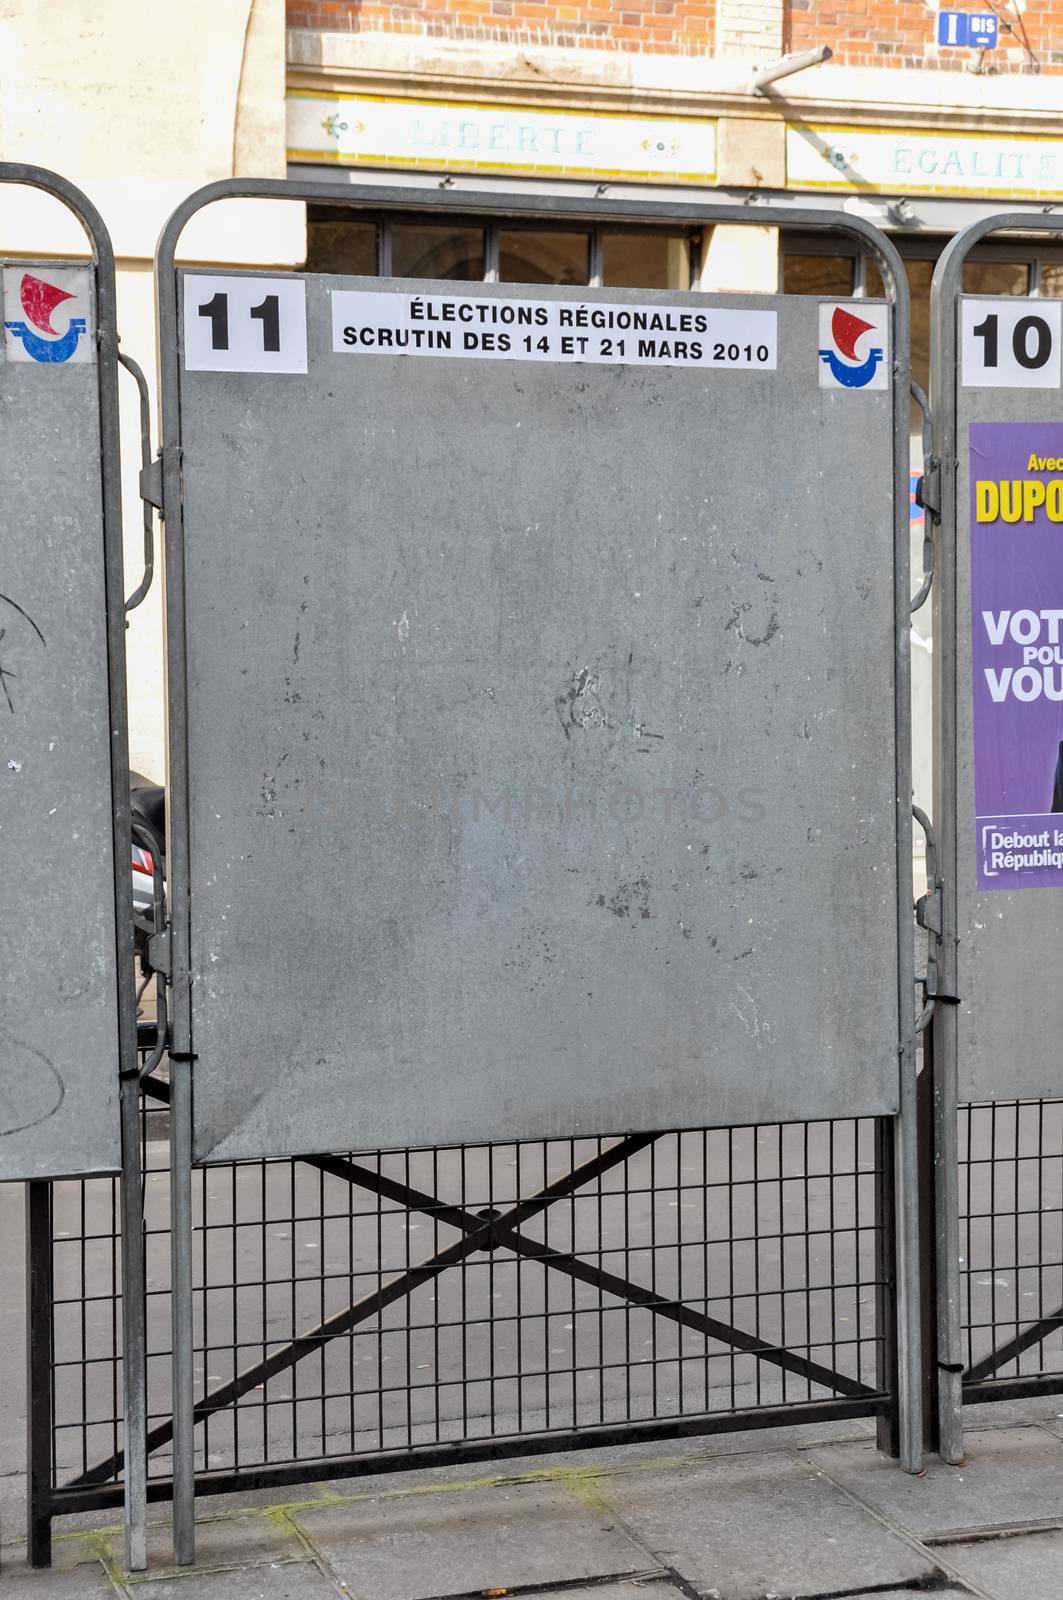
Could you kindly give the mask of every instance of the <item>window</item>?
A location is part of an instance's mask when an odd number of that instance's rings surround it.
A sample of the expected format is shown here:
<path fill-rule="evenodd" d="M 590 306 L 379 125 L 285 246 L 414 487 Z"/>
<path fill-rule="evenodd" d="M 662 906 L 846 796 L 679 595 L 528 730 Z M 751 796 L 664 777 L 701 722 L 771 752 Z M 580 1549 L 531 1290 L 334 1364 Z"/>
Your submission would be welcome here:
<path fill-rule="evenodd" d="M 1030 269 L 1026 262 L 992 261 L 973 259 L 965 262 L 963 269 L 963 289 L 965 293 L 999 296 L 1027 295 L 1030 285 Z"/>
<path fill-rule="evenodd" d="M 307 243 L 306 270 L 314 272 L 373 276 L 377 271 L 379 229 L 376 221 L 363 221 L 334 210 L 307 206 Z"/>
<path fill-rule="evenodd" d="M 429 224 L 421 222 L 393 222 L 390 229 L 391 249 L 391 274 L 397 277 L 431 278 L 456 281 L 484 281 L 486 261 L 484 229 L 478 228 Z"/>
<path fill-rule="evenodd" d="M 831 298 L 844 298 L 853 294 L 856 259 L 851 255 L 809 255 L 785 253 L 783 257 L 781 278 L 783 292 L 787 294 L 810 295 Z"/>
<path fill-rule="evenodd" d="M 586 285 L 590 280 L 591 233 L 587 230 L 565 232 L 559 229 L 521 229 L 501 228 L 499 232 L 499 277 L 501 282 L 510 283 Z"/>
<path fill-rule="evenodd" d="M 340 274 L 432 278 L 441 280 L 688 290 L 692 280 L 692 254 L 698 235 L 688 230 L 529 225 L 456 219 L 442 224 L 389 214 L 345 213 L 342 207 L 308 205 L 307 270 Z"/>
<path fill-rule="evenodd" d="M 605 286 L 658 289 L 689 289 L 691 276 L 690 241 L 688 237 L 660 231 L 645 232 L 601 230 L 602 281 Z"/>

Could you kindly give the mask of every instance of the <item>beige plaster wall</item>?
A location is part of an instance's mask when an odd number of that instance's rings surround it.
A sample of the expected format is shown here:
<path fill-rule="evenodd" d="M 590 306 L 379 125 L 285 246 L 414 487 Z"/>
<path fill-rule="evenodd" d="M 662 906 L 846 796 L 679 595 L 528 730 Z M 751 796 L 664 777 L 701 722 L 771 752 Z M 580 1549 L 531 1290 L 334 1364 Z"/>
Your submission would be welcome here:
<path fill-rule="evenodd" d="M 103 214 L 117 254 L 119 329 L 123 346 L 144 367 L 155 400 L 155 340 L 151 264 L 159 231 L 178 202 L 202 184 L 233 176 L 285 176 L 285 31 L 282 0 L 36 0 L 0 0 L 0 159 L 53 168 L 85 190 Z M 203 261 L 290 266 L 304 259 L 304 208 L 244 201 L 207 212 L 189 228 L 187 257 Z M 127 633 L 131 764 L 153 777 L 163 776 L 161 589 L 157 580 L 145 603 L 131 615 Z M 5 187 L 0 193 L 0 251 L 10 256 L 61 256 L 86 252 L 81 229 L 60 207 L 28 190 Z M 142 518 L 138 494 L 139 422 L 135 387 L 124 373 L 121 378 L 127 587 L 134 589 L 142 571 Z"/>

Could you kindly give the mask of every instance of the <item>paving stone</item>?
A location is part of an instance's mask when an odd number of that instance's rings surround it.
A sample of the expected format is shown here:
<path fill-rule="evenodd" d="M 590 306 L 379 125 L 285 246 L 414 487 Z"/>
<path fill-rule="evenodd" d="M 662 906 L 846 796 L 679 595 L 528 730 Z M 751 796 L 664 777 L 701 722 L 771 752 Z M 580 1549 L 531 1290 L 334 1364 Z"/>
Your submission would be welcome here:
<path fill-rule="evenodd" d="M 52 1552 L 52 1571 L 65 1571 L 82 1564 L 98 1561 L 101 1553 L 94 1540 L 78 1533 L 66 1532 L 57 1536 L 53 1535 Z"/>
<path fill-rule="evenodd" d="M 308 1502 L 321 1493 L 342 1498 L 403 1492 L 414 1488 L 466 1483 L 486 1486 L 485 1482 L 538 1473 L 543 1478 L 575 1469 L 581 1473 L 593 1469 L 604 1474 L 645 1468 L 647 1464 L 662 1470 L 724 1455 L 761 1453 L 822 1443 L 855 1442 L 875 1436 L 875 1423 L 861 1419 L 848 1419 L 836 1422 L 709 1435 L 670 1440 L 642 1441 L 632 1444 L 517 1457 L 478 1464 L 466 1463 L 350 1478 L 335 1478 L 319 1485 L 305 1485 L 305 1498 Z M 277 1500 L 276 1488 L 231 1496 L 208 1496 L 197 1499 L 197 1506 L 221 1513 L 235 1505 L 267 1505 Z"/>
<path fill-rule="evenodd" d="M 423 1596 L 552 1583 L 642 1571 L 652 1564 L 607 1513 L 581 1504 L 559 1484 L 538 1483 L 485 1489 L 443 1491 L 352 1503 L 298 1514 L 296 1521 L 350 1589 L 352 1600 L 419 1600 Z"/>
<path fill-rule="evenodd" d="M 985 1403 L 964 1406 L 963 1417 L 965 1431 L 979 1431 L 1036 1422 L 1058 1429 L 1063 1428 L 1063 1395 L 1029 1397 L 1014 1401 Z"/>
<path fill-rule="evenodd" d="M 998 1600 L 1058 1600 L 1063 1591 L 1063 1532 L 1045 1532 L 943 1546 L 941 1554 L 961 1576 Z"/>
<path fill-rule="evenodd" d="M 300 1562 L 253 1567 L 243 1566 L 234 1570 L 206 1572 L 193 1568 L 180 1577 L 168 1577 L 136 1584 L 129 1592 L 139 1600 L 336 1600 L 336 1586 L 312 1564 Z"/>
<path fill-rule="evenodd" d="M 821 1444 L 855 1442 L 865 1439 L 875 1440 L 876 1426 L 873 1420 L 847 1419 L 837 1422 L 776 1427 L 761 1431 L 743 1430 L 695 1439 L 693 1453 L 701 1457 L 771 1452 L 805 1448 Z"/>
<path fill-rule="evenodd" d="M 0 1476 L 0 1538 L 5 1544 L 13 1540 L 24 1539 L 27 1527 L 26 1510 L 26 1478 L 22 1472 L 10 1472 Z"/>
<path fill-rule="evenodd" d="M 814 1449 L 806 1457 L 839 1482 L 919 1536 L 932 1531 L 975 1530 L 981 1526 L 1026 1522 L 1063 1516 L 1063 1444 L 1038 1426 L 970 1431 L 965 1434 L 966 1464 L 951 1468 L 936 1458 L 928 1459 L 926 1474 L 918 1477 L 902 1472 L 868 1445 L 840 1445 Z"/>
<path fill-rule="evenodd" d="M 113 1584 L 99 1561 L 81 1564 L 66 1570 L 28 1568 L 23 1559 L 14 1558 L 5 1550 L 0 1573 L 0 1595 L 3 1600 L 116 1600 L 120 1592 Z"/>
<path fill-rule="evenodd" d="M 735 1456 L 668 1475 L 647 1473 L 598 1481 L 598 1490 L 655 1558 L 676 1569 L 688 1583 L 703 1593 L 717 1592 L 728 1600 L 750 1600 L 771 1593 L 792 1597 L 859 1590 L 871 1581 L 881 1584 L 931 1578 L 934 1564 L 885 1528 L 824 1477 L 811 1472 L 791 1455 L 766 1455 Z"/>
<path fill-rule="evenodd" d="M 294 1531 L 277 1519 L 252 1513 L 217 1517 L 204 1517 L 197 1506 L 195 1541 L 196 1564 L 200 1567 L 264 1563 L 272 1560 L 295 1559 L 303 1556 L 303 1547 Z M 187 1569 L 176 1567 L 173 1562 L 172 1525 L 168 1521 L 149 1523 L 147 1537 L 148 1574 L 156 1578 L 168 1572 L 175 1577 L 181 1577 Z M 113 1560 L 121 1568 L 123 1560 L 123 1547 L 121 1531 L 108 1537 L 108 1546 Z"/>
<path fill-rule="evenodd" d="M 101 1553 L 94 1541 L 80 1535 L 67 1533 L 53 1537 L 51 1571 L 66 1571 L 82 1564 L 98 1562 Z M 0 1571 L 19 1570 L 27 1565 L 27 1553 L 25 1540 L 5 1540 L 0 1553 Z M 0 1600 L 3 1600 L 3 1590 L 0 1586 Z"/>

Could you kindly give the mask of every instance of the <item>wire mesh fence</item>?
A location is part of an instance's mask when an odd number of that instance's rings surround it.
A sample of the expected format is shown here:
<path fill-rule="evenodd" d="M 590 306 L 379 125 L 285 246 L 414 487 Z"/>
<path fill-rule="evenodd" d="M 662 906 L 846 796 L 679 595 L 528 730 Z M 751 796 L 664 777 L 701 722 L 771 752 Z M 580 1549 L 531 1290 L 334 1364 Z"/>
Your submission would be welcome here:
<path fill-rule="evenodd" d="M 880 1413 L 889 1405 L 890 1260 L 884 1128 L 870 1119 L 303 1158 L 201 1168 L 195 1172 L 197 1471 L 234 1478 L 269 1465 L 332 1475 L 391 1453 L 493 1441 L 503 1454 L 529 1438 L 684 1420 L 743 1427 L 793 1414 Z M 961 1268 L 968 1398 L 1002 1397 L 1034 1387 L 1063 1388 L 1063 1100 L 962 1107 L 960 1117 Z M 95 1179 L 50 1185 L 52 1485 L 60 1511 L 64 1489 L 118 1484 L 122 1451 L 120 1234 L 117 1180 Z M 162 1490 L 170 1468 L 169 1176 L 164 1108 L 144 1115 L 150 1470 Z"/>
<path fill-rule="evenodd" d="M 529 1438 L 563 1439 L 574 1431 L 663 1426 L 677 1419 L 739 1427 L 794 1415 L 877 1414 L 888 1407 L 891 1303 L 885 1127 L 869 1119 L 276 1160 L 196 1169 L 194 1198 L 198 1473 L 240 1476 L 270 1465 L 303 1476 L 334 1475 L 403 1451 L 414 1466 L 427 1447 L 489 1444 L 515 1454 Z M 100 1178 L 52 1186 L 54 1507 L 61 1511 L 63 1490 L 113 1486 L 121 1476 L 121 1296 L 117 1183 Z M 171 1467 L 168 1153 L 159 1111 L 144 1122 L 150 1471 L 161 1486 Z"/>
<path fill-rule="evenodd" d="M 1020 1385 L 1063 1389 L 1063 1100 L 1037 1100 L 961 1106 L 959 1124 L 960 1176 L 960 1262 L 965 1338 L 965 1384 L 971 1395 L 979 1385 L 978 1398 L 1007 1397 Z"/>

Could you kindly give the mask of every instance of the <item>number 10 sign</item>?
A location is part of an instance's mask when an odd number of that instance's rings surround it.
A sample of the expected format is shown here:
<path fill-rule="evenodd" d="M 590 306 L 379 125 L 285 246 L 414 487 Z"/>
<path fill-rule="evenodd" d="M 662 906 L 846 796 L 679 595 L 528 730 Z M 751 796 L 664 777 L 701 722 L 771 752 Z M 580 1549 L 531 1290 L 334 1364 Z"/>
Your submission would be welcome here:
<path fill-rule="evenodd" d="M 964 387 L 989 387 L 1059 389 L 1061 380 L 1061 303 L 1057 301 L 1018 297 L 996 300 L 965 298 L 962 303 L 962 383 Z"/>
<path fill-rule="evenodd" d="M 302 279 L 204 275 L 183 273 L 184 315 L 184 369 L 192 371 L 307 373 L 307 341 L 305 283 Z"/>

